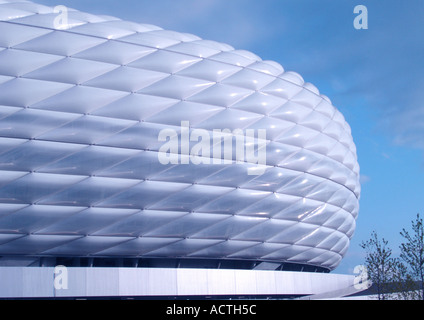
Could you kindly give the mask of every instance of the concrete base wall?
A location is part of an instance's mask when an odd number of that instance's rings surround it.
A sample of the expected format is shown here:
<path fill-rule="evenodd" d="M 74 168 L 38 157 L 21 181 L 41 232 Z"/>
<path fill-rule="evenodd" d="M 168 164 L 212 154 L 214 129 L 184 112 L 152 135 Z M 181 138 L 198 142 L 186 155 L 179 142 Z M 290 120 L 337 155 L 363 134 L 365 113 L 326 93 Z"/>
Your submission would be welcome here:
<path fill-rule="evenodd" d="M 50 267 L 1 267 L 0 272 L 0 298 L 44 298 L 67 297 L 88 297 L 175 296 L 228 296 L 297 295 L 313 295 L 339 291 L 353 286 L 354 276 L 348 275 L 275 271 L 249 270 L 190 269 L 124 268 L 73 268 L 57 269 Z"/>

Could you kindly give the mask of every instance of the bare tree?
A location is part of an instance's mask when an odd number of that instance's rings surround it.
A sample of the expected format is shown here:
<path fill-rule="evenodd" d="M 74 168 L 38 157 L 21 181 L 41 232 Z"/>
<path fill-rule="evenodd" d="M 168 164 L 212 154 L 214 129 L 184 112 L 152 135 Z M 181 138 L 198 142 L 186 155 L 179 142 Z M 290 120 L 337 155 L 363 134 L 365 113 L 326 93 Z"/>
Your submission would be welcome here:
<path fill-rule="evenodd" d="M 395 265 L 392 282 L 390 285 L 390 292 L 392 292 L 389 299 L 396 300 L 417 300 L 417 293 L 416 288 L 417 290 L 416 284 L 404 263 L 402 263 L 401 259 L 397 258 L 395 261 Z"/>
<path fill-rule="evenodd" d="M 392 249 L 388 247 L 388 241 L 383 238 L 380 240 L 375 230 L 373 231 L 369 240 L 361 243 L 361 247 L 366 250 L 365 265 L 367 268 L 368 276 L 377 290 L 378 300 L 385 300 L 390 298 L 390 292 L 392 288 L 393 278 L 397 271 L 397 260 L 391 257 L 392 253 Z"/>
<path fill-rule="evenodd" d="M 420 282 L 420 299 L 424 301 L 424 231 L 423 220 L 418 213 L 416 219 L 416 220 L 412 222 L 412 232 L 410 233 L 404 229 L 400 233 L 403 238 L 404 238 L 405 242 L 401 244 L 400 248 L 401 250 L 400 258 L 404 261 L 409 268 L 414 279 Z"/>

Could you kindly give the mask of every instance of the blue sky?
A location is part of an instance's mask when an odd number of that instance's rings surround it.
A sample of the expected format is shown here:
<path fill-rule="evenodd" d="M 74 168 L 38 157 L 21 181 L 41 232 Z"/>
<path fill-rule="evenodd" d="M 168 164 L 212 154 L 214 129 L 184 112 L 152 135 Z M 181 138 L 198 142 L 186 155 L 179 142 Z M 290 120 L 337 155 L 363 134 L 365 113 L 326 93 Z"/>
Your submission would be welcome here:
<path fill-rule="evenodd" d="M 401 239 L 399 233 L 403 227 L 408 228 L 418 212 L 424 215 L 424 38 L 424 1 L 420 0 L 255 0 L 62 0 L 34 0 L 39 3 L 52 6 L 59 4 L 91 13 L 116 16 L 124 20 L 157 25 L 163 28 L 195 34 L 202 38 L 227 43 L 236 48 L 252 51 L 263 59 L 277 61 L 287 70 L 296 71 L 331 99 L 334 105 L 344 114 L 352 129 L 361 168 L 362 191 L 360 215 L 357 221 L 357 229 L 346 257 L 335 273 L 352 273 L 355 266 L 363 262 L 363 250 L 358 246 L 362 241 L 367 240 L 373 230 L 386 239 L 397 255 Z M 365 5 L 368 10 L 368 30 L 356 30 L 352 24 L 356 16 L 353 11 L 356 5 Z"/>

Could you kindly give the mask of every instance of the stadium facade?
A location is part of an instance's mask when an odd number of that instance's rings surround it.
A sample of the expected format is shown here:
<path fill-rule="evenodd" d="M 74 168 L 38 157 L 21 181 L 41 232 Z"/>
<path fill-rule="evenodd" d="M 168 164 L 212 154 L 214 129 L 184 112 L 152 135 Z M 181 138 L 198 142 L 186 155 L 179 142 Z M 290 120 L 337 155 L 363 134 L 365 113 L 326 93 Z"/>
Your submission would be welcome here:
<path fill-rule="evenodd" d="M 255 54 L 213 41 L 203 40 L 196 36 L 64 8 L 60 10 L 26 1 L 0 0 L 0 266 L 16 267 L 21 278 L 25 272 L 52 272 L 54 266 L 63 265 L 85 273 L 105 267 L 111 272 L 126 270 L 137 272 L 164 270 L 177 274 L 187 269 L 205 274 L 209 272 L 265 272 L 269 275 L 295 271 L 326 273 L 336 268 L 347 251 L 354 232 L 360 198 L 359 167 L 350 128 L 343 116 L 317 88 L 275 62 L 262 60 Z"/>

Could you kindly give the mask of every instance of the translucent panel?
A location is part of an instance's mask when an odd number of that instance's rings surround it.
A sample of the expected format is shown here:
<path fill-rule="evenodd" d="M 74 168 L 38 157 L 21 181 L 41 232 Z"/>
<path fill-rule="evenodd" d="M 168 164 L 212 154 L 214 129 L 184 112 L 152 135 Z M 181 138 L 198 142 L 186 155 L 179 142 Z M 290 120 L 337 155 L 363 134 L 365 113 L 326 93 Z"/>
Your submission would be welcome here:
<path fill-rule="evenodd" d="M 160 211 L 143 210 L 137 213 L 108 226 L 94 233 L 95 235 L 118 236 L 132 236 L 137 237 L 144 236 L 146 233 L 151 232 L 158 228 L 178 219 L 186 215 L 188 213 L 184 212 Z"/>
<path fill-rule="evenodd" d="M 247 97 L 239 102 L 230 107 L 234 109 L 239 109 L 252 112 L 259 113 L 264 115 L 268 115 L 274 110 L 287 102 L 288 100 L 277 97 L 261 92 L 256 92 L 251 95 Z"/>
<path fill-rule="evenodd" d="M 0 75 L 0 84 L 2 84 L 9 81 L 14 79 L 15 77 L 10 76 L 6 76 Z"/>
<path fill-rule="evenodd" d="M 286 260 L 286 261 L 293 257 L 306 251 L 307 250 L 311 250 L 310 247 L 305 247 L 293 245 L 290 245 L 262 257 L 264 259 L 278 260 L 282 261 Z M 316 256 L 312 253 L 308 256 L 308 260 Z M 297 261 L 300 263 L 305 263 L 308 261 L 303 260 Z"/>
<path fill-rule="evenodd" d="M 268 243 L 264 242 L 266 243 L 261 243 L 257 245 L 253 246 L 230 255 L 229 257 L 232 258 L 257 259 L 260 258 L 271 253 L 286 247 L 288 246 L 284 244 L 270 243 Z"/>
<path fill-rule="evenodd" d="M 73 207 L 60 207 L 52 206 L 32 205 L 23 209 L 1 218 L 0 221 L 0 232 L 9 233 L 25 233 L 29 234 L 37 231 L 42 228 L 54 223 L 59 220 L 77 212 L 83 210 L 83 208 Z"/>
<path fill-rule="evenodd" d="M 1 195 L 2 193 L 2 201 L 8 203 L 33 203 L 49 195 L 78 182 L 86 178 L 82 176 L 56 175 L 47 174 L 31 173 L 4 186 L 0 190 Z"/>
<path fill-rule="evenodd" d="M 340 143 L 337 143 L 330 151 L 327 155 L 329 157 L 343 164 L 345 157 L 349 151 L 345 146 Z"/>
<path fill-rule="evenodd" d="M 238 240 L 242 240 L 258 241 L 263 242 L 267 241 L 274 236 L 296 225 L 296 222 L 291 221 L 287 221 L 272 219 L 267 219 L 266 221 L 238 235 L 234 239 Z M 275 242 L 274 240 L 270 242 Z"/>
<path fill-rule="evenodd" d="M 98 176 L 102 176 L 133 179 L 147 179 L 155 175 L 172 167 L 172 165 L 165 165 L 161 164 L 158 160 L 158 154 L 155 152 L 141 152 L 137 151 L 140 152 L 135 156 L 112 167 L 99 171 L 95 174 Z"/>
<path fill-rule="evenodd" d="M 307 199 L 308 208 L 310 209 L 306 214 L 301 217 L 301 221 L 312 224 L 320 225 L 324 225 L 326 221 L 330 219 L 336 215 L 346 216 L 346 212 L 341 212 L 339 207 L 333 206 L 327 203 L 317 206 L 311 210 L 311 205 L 313 208 L 313 202 Z M 336 229 L 340 226 L 336 226 L 336 227 L 331 229 Z"/>
<path fill-rule="evenodd" d="M 334 232 L 328 237 L 322 241 L 317 245 L 316 245 L 318 248 L 330 250 L 335 246 L 340 243 L 347 244 L 345 243 L 350 241 L 349 240 L 345 235 L 341 233 L 336 231 L 337 232 Z"/>
<path fill-rule="evenodd" d="M 221 170 L 222 170 L 223 166 L 222 165 L 204 164 L 195 164 L 191 163 L 187 164 L 176 165 L 166 169 L 157 173 L 151 172 L 150 177 L 155 180 L 160 181 L 170 181 L 168 182 L 176 181 L 186 183 L 197 183 L 203 179 L 208 179 L 208 177 Z M 156 160 L 157 162 L 157 155 Z"/>
<path fill-rule="evenodd" d="M 336 111 L 336 109 L 327 101 L 323 99 L 315 108 L 315 111 L 321 113 L 331 119 L 332 119 Z"/>
<path fill-rule="evenodd" d="M 300 200 L 295 202 L 290 206 L 284 209 L 280 212 L 274 216 L 274 218 L 291 220 L 298 221 L 307 221 L 309 216 L 314 217 L 324 212 L 328 212 L 330 216 L 335 211 L 331 211 L 331 209 L 337 210 L 338 209 L 331 206 L 328 206 L 324 203 L 306 198 L 300 198 L 299 196 Z M 328 216 L 325 217 L 328 218 Z"/>
<path fill-rule="evenodd" d="M 332 198 L 335 194 L 339 192 L 340 188 L 340 186 L 336 185 L 330 181 L 326 180 L 324 180 L 308 193 L 308 198 L 320 201 L 331 203 L 340 207 L 344 206 L 342 205 L 346 202 L 346 198 L 342 200 L 340 197 L 336 197 L 340 200 L 336 201 L 332 202 L 327 199 L 332 199 Z M 345 195 L 346 197 L 347 193 L 351 193 L 347 190 L 344 190 L 343 194 Z"/>
<path fill-rule="evenodd" d="M 97 142 L 97 144 L 107 146 L 119 147 L 136 149 L 143 150 L 158 150 L 165 143 L 157 140 L 161 131 L 165 129 L 171 129 L 165 125 L 142 122 L 135 125 Z M 179 126 L 172 129 L 178 134 L 180 130 Z"/>
<path fill-rule="evenodd" d="M 255 136 L 257 138 L 259 130 L 265 130 L 266 134 L 266 140 L 274 140 L 284 132 L 290 130 L 294 125 L 293 123 L 288 121 L 284 121 L 277 119 L 269 117 L 263 117 L 263 118 L 249 126 L 247 129 L 254 130 Z"/>
<path fill-rule="evenodd" d="M 11 8 L 7 8 L 7 11 L 4 11 L 0 12 L 0 19 L 3 20 L 9 20 L 16 19 L 22 17 L 24 17 L 31 14 L 27 11 L 16 9 Z"/>
<path fill-rule="evenodd" d="M 349 239 L 348 237 L 344 237 L 344 239 L 340 241 L 331 248 L 331 250 L 334 250 L 336 252 L 340 252 L 341 255 L 343 255 L 345 254 L 347 249 L 349 245 Z"/>
<path fill-rule="evenodd" d="M 211 117 L 196 126 L 208 130 L 224 130 L 228 129 L 232 131 L 238 129 L 243 129 L 255 122 L 261 119 L 263 116 L 254 113 L 237 110 L 227 109 Z"/>
<path fill-rule="evenodd" d="M 324 252 L 322 251 L 318 251 L 320 252 L 314 252 L 314 256 L 318 255 L 318 257 L 313 259 L 310 259 L 308 262 L 312 264 L 316 264 L 314 263 L 320 264 L 326 267 L 334 267 L 334 266 L 339 264 L 341 260 L 341 256 L 328 251 Z"/>
<path fill-rule="evenodd" d="M 3 75 L 20 76 L 58 61 L 59 60 L 63 59 L 63 57 L 54 55 L 40 53 L 20 50 L 15 50 L 10 48 L 0 52 L 0 73 Z"/>
<path fill-rule="evenodd" d="M 29 205 L 23 204 L 10 204 L 2 203 L 0 206 L 0 217 L 2 217 L 13 213 L 28 206 Z"/>
<path fill-rule="evenodd" d="M 316 130 L 320 132 L 323 132 L 328 125 L 331 120 L 330 118 L 319 112 L 314 111 L 306 115 L 304 114 L 299 120 L 299 124 L 312 129 Z"/>
<path fill-rule="evenodd" d="M 107 41 L 106 39 L 102 39 L 98 37 L 92 37 L 80 35 L 62 31 L 54 31 L 45 35 L 15 46 L 15 48 L 29 51 L 33 51 L 53 54 L 65 56 L 69 56 L 103 43 Z M 28 32 L 26 29 L 24 32 Z M 43 30 L 46 34 L 45 30 Z"/>
<path fill-rule="evenodd" d="M 266 149 L 266 159 L 267 165 L 271 165 L 276 166 L 281 162 L 297 153 L 302 149 L 296 146 L 286 145 L 276 142 L 271 142 L 267 144 Z"/>
<path fill-rule="evenodd" d="M 315 163 L 308 169 L 308 173 L 313 174 L 317 176 L 324 177 L 328 178 L 332 173 L 333 171 L 332 166 L 336 165 L 336 163 L 334 160 L 324 157 L 321 160 Z"/>
<path fill-rule="evenodd" d="M 90 81 L 84 83 L 84 85 L 89 86 L 98 87 L 107 89 L 124 91 L 131 92 L 136 92 L 152 84 L 169 76 L 169 74 L 146 70 L 139 70 L 139 69 L 122 66 L 104 75 Z"/>
<path fill-rule="evenodd" d="M 199 80 L 191 78 L 178 76 L 173 75 L 162 80 L 150 86 L 139 91 L 139 93 L 161 96 L 169 98 L 180 99 L 186 99 L 195 94 L 200 92 L 215 84 L 204 80 Z"/>
<path fill-rule="evenodd" d="M 217 214 L 212 214 L 190 213 L 178 219 L 168 223 L 145 234 L 145 236 L 150 237 L 172 237 L 185 238 L 190 237 L 194 234 L 199 232 L 209 226 L 221 221 L 227 218 L 223 215 Z M 200 242 L 203 240 L 199 240 Z"/>
<path fill-rule="evenodd" d="M 310 151 L 302 148 L 297 152 L 279 162 L 278 165 L 285 168 L 298 171 L 305 171 L 309 172 L 310 168 L 314 167 L 315 164 L 319 163 L 322 158 L 319 154 Z"/>
<path fill-rule="evenodd" d="M 218 62 L 205 59 L 183 70 L 178 72 L 179 75 L 212 81 L 219 82 L 242 70 L 242 68 L 232 65 Z"/>
<path fill-rule="evenodd" d="M 175 257 L 181 256 L 185 256 L 189 255 L 218 243 L 222 240 L 210 240 L 202 239 L 204 240 L 196 239 L 195 240 L 189 239 L 185 239 L 180 241 L 176 242 L 164 247 L 150 252 L 145 255 L 148 256 L 164 256 L 166 257 L 171 256 Z"/>
<path fill-rule="evenodd" d="M 92 206 L 99 202 L 101 202 L 110 197 L 118 193 L 128 189 L 140 182 L 138 180 L 122 179 L 91 177 L 79 183 L 69 187 L 62 191 L 54 194 L 54 195 L 47 197 L 40 201 L 41 204 L 76 206 Z"/>
<path fill-rule="evenodd" d="M 251 59 L 242 56 L 234 53 L 235 52 L 224 52 L 220 53 L 210 57 L 211 60 L 223 62 L 235 65 L 235 66 L 244 67 L 250 65 L 255 62 Z"/>
<path fill-rule="evenodd" d="M 150 206 L 150 209 L 157 210 L 187 211 L 193 211 L 202 206 L 216 199 L 221 196 L 230 192 L 235 189 L 231 188 L 217 187 L 208 186 L 194 185 L 182 191 L 170 196 L 162 201 L 154 204 Z"/>
<path fill-rule="evenodd" d="M 259 90 L 275 80 L 275 77 L 259 72 L 252 70 L 247 69 L 243 69 L 243 70 L 229 77 L 222 81 L 223 84 L 231 85 L 234 86 L 241 87 L 252 90 Z"/>
<path fill-rule="evenodd" d="M 124 219 L 139 211 L 137 210 L 114 209 L 102 208 L 88 208 L 70 216 L 55 223 L 52 223 L 44 228 L 38 230 L 37 234 L 71 235 L 88 235 L 93 233 L 120 220 Z M 75 210 L 74 207 L 61 207 L 69 210 Z"/>
<path fill-rule="evenodd" d="M 19 238 L 13 241 L 8 242 L 4 244 L 0 245 L 0 254 L 25 255 L 29 255 L 40 254 L 49 249 L 74 240 L 79 238 L 79 236 L 60 236 L 38 235 L 27 235 L 27 236 Z"/>
<path fill-rule="evenodd" d="M 113 102 L 128 95 L 128 93 L 124 92 L 80 86 L 75 86 L 61 93 L 39 102 L 33 106 L 35 108 L 56 111 L 85 114 L 90 113 L 90 112 Z"/>
<path fill-rule="evenodd" d="M 0 155 L 5 153 L 14 148 L 28 141 L 27 139 L 18 139 L 6 138 L 0 137 Z"/>
<path fill-rule="evenodd" d="M 297 202 L 301 198 L 297 197 L 276 193 L 267 197 L 262 200 L 255 203 L 238 213 L 240 215 L 244 215 L 269 218 L 283 211 L 291 206 L 292 204 Z"/>
<path fill-rule="evenodd" d="M 96 253 L 100 256 L 140 256 L 147 253 L 158 249 L 181 240 L 182 239 L 176 238 L 151 238 L 144 237 L 140 238 L 137 238 L 117 245 L 111 248 Z"/>
<path fill-rule="evenodd" d="M 225 86 L 219 83 L 206 90 L 191 97 L 190 97 L 189 101 L 197 102 L 205 104 L 210 104 L 225 107 L 229 107 L 239 101 L 247 97 L 253 93 L 253 91 L 247 89 L 230 86 Z"/>
<path fill-rule="evenodd" d="M 262 92 L 264 92 L 270 94 L 274 96 L 283 98 L 284 99 L 289 100 L 292 98 L 301 91 L 302 91 L 302 87 L 301 87 L 297 85 L 281 79 L 276 79 L 271 83 L 266 86 L 267 87 L 262 88 Z"/>
<path fill-rule="evenodd" d="M 71 58 L 66 58 L 54 63 L 51 63 L 47 66 L 41 67 L 36 70 L 29 73 L 25 74 L 26 78 L 38 79 L 42 80 L 75 84 L 80 84 L 117 68 L 117 66 L 112 64 L 107 64 L 102 62 L 98 62 Z"/>
<path fill-rule="evenodd" d="M 230 187 L 238 187 L 251 180 L 257 177 L 256 176 L 248 174 L 248 169 L 254 167 L 254 165 L 244 164 L 239 164 L 237 165 L 233 164 L 229 164 L 225 165 L 223 164 L 219 166 L 223 169 L 216 173 L 198 181 L 199 184 L 214 185 Z"/>
<path fill-rule="evenodd" d="M 266 170 L 264 174 L 256 177 L 252 180 L 242 186 L 243 188 L 257 190 L 272 191 L 274 192 L 293 179 L 296 174 L 297 177 L 297 174 L 284 169 L 272 167 Z"/>
<path fill-rule="evenodd" d="M 0 85 L 0 104 L 19 107 L 26 107 L 31 106 L 43 100 L 60 93 L 72 87 L 72 85 L 68 84 L 51 82 L 18 78 Z"/>
<path fill-rule="evenodd" d="M 90 35 L 98 37 L 102 37 L 108 39 L 118 39 L 122 37 L 130 35 L 135 33 L 135 31 L 130 30 L 116 27 L 110 24 L 110 22 L 102 22 L 94 24 L 87 24 L 73 28 L 72 31 L 81 34 Z"/>
<path fill-rule="evenodd" d="M 139 153 L 137 150 L 132 150 L 116 148 L 108 148 L 96 146 L 89 146 L 67 157 L 61 159 L 55 162 L 39 168 L 37 171 L 41 172 L 70 174 L 91 175 L 124 161 Z"/>
<path fill-rule="evenodd" d="M 332 236 L 332 234 L 336 233 L 336 231 L 322 227 L 316 229 L 306 236 L 301 239 L 301 240 L 297 242 L 297 244 L 307 246 L 314 247 L 318 244 L 324 241 Z"/>
<path fill-rule="evenodd" d="M 284 72 L 284 68 L 278 63 L 273 61 L 260 61 L 255 63 L 248 66 L 248 68 L 254 70 L 271 75 L 276 77 L 280 75 Z"/>
<path fill-rule="evenodd" d="M 205 46 L 209 48 L 213 48 L 224 52 L 229 51 L 234 51 L 234 48 L 228 44 L 223 43 L 210 40 L 207 40 L 201 39 L 197 41 L 194 40 L 197 44 Z"/>
<path fill-rule="evenodd" d="M 270 116 L 283 120 L 298 123 L 302 122 L 302 120 L 308 117 L 313 111 L 312 109 L 301 105 L 292 101 L 288 101 L 288 102 L 284 104 L 280 107 L 272 112 Z"/>
<path fill-rule="evenodd" d="M 316 225 L 314 225 L 303 223 L 298 223 L 293 226 L 284 230 L 270 238 L 269 239 L 270 242 L 286 243 L 291 244 L 296 244 L 300 241 L 310 236 L 315 233 L 318 228 Z"/>
<path fill-rule="evenodd" d="M 13 114 L 14 113 L 18 112 L 23 110 L 23 108 L 18 107 L 14 107 L 0 106 L 0 120 L 1 120 Z M 0 123 L 1 125 L 1 121 Z"/>
<path fill-rule="evenodd" d="M 84 146 L 78 145 L 53 142 L 37 141 L 33 140 L 20 145 L 13 149 L 0 155 L 0 169 L 7 170 L 33 171 L 40 167 L 57 160 L 81 149 Z"/>
<path fill-rule="evenodd" d="M 12 1 L 11 3 L 8 3 L 8 1 L 3 1 L 3 6 L 8 9 L 11 8 L 22 10 L 34 14 L 32 13 L 44 14 L 51 13 L 53 10 L 49 7 L 34 3 L 28 2 L 16 2 Z"/>
<path fill-rule="evenodd" d="M 145 119 L 148 117 L 167 109 L 178 102 L 179 100 L 161 97 L 152 96 L 140 94 L 129 94 L 123 98 L 107 105 L 92 112 L 93 115 L 103 116 L 111 118 L 134 120 L 140 121 Z"/>
<path fill-rule="evenodd" d="M 97 206 L 102 207 L 138 208 L 143 209 L 149 205 L 153 204 L 170 195 L 187 187 L 187 184 L 177 183 L 156 182 L 152 181 L 145 181 L 130 189 L 124 191 L 115 196 L 97 204 Z"/>
<path fill-rule="evenodd" d="M 0 134 L 3 136 L 7 136 L 17 138 L 27 138 L 29 139 L 34 138 L 48 131 L 61 126 L 70 121 L 77 119 L 79 115 L 38 110 L 24 109 L 23 110 L 15 113 L 10 116 L 0 120 Z"/>
<path fill-rule="evenodd" d="M 206 58 L 216 54 L 220 52 L 220 50 L 208 47 L 205 46 L 197 43 L 189 42 L 183 42 L 185 43 L 180 43 L 173 46 L 167 48 L 168 51 L 170 51 L 188 54 L 200 57 L 201 58 Z"/>
<path fill-rule="evenodd" d="M 323 225 L 329 228 L 338 229 L 346 222 L 350 225 L 354 224 L 354 219 L 351 214 L 342 209 L 340 209 L 330 217 Z"/>
<path fill-rule="evenodd" d="M 113 41 L 109 41 L 74 55 L 72 56 L 76 58 L 99 61 L 121 65 L 126 65 L 131 62 L 158 50 L 150 47 L 146 47 L 139 45 L 135 45 L 127 43 Z"/>
<path fill-rule="evenodd" d="M 243 188 L 255 190 L 257 189 L 260 190 L 276 192 L 276 191 L 280 190 L 285 193 L 284 185 L 288 185 L 298 177 L 299 173 L 294 171 L 281 169 L 282 168 L 269 168 L 263 175 L 257 176 L 253 176 L 251 180 L 247 183 L 242 185 Z"/>
<path fill-rule="evenodd" d="M 146 119 L 149 122 L 167 124 L 176 126 L 180 126 L 182 121 L 189 121 L 190 125 L 194 126 L 203 121 L 224 110 L 224 108 L 220 107 L 185 101 L 176 104 L 157 114 Z"/>
<path fill-rule="evenodd" d="M 131 240 L 133 238 L 119 237 L 101 237 L 87 236 L 68 243 L 62 245 L 49 250 L 45 251 L 45 254 L 54 255 L 62 254 L 67 255 L 92 255 L 98 252 L 115 246 L 127 241 Z"/>
<path fill-rule="evenodd" d="M 284 80 L 295 84 L 300 86 L 304 86 L 305 84 L 303 77 L 299 74 L 295 72 L 291 71 L 289 71 L 284 73 L 279 77 Z"/>
<path fill-rule="evenodd" d="M 228 256 L 244 249 L 258 245 L 258 242 L 247 241 L 243 241 L 227 240 L 229 241 L 224 241 L 193 253 L 189 256 L 196 257 L 222 258 L 226 258 Z"/>
<path fill-rule="evenodd" d="M 307 174 L 298 174 L 298 177 L 289 183 L 277 190 L 279 193 L 283 193 L 292 195 L 297 196 L 304 196 L 308 194 L 316 185 L 323 181 L 322 178 Z"/>
<path fill-rule="evenodd" d="M 52 32 L 51 30 L 19 25 L 0 21 L 0 34 L 2 34 L 0 41 L 0 46 L 8 48 L 8 47 L 12 47 L 16 45 L 47 34 Z"/>
<path fill-rule="evenodd" d="M 139 33 L 131 35 L 126 37 L 120 38 L 120 41 L 152 47 L 160 49 L 166 48 L 173 45 L 180 43 L 182 41 L 174 39 L 165 37 L 156 36 L 150 32 L 148 33 Z"/>
<path fill-rule="evenodd" d="M 0 245 L 6 243 L 10 242 L 17 239 L 25 236 L 26 235 L 18 234 L 0 234 Z"/>
<path fill-rule="evenodd" d="M 309 141 L 315 137 L 320 134 L 320 133 L 314 130 L 298 125 L 296 125 L 291 129 L 285 132 L 281 135 L 276 138 L 276 141 L 281 143 L 286 144 L 302 147 L 303 149 L 307 143 Z"/>
<path fill-rule="evenodd" d="M 266 220 L 265 218 L 248 217 L 236 216 L 233 216 L 202 230 L 199 232 L 192 235 L 193 238 L 229 239 L 234 237 L 241 233 Z"/>
<path fill-rule="evenodd" d="M 103 138 L 110 136 L 134 124 L 134 122 L 126 120 L 122 120 L 99 117 L 91 116 L 84 116 L 68 123 L 61 127 L 39 136 L 39 139 L 51 140 L 74 143 L 94 144 L 95 143 Z"/>
<path fill-rule="evenodd" d="M 57 25 L 54 24 L 57 23 L 58 14 L 51 12 L 52 13 L 30 15 L 12 20 L 13 23 L 36 26 L 38 27 L 52 29 L 56 29 Z M 69 12 L 68 18 L 67 22 L 66 27 L 70 28 L 81 25 L 85 24 L 87 22 L 76 19 L 72 17 L 72 12 Z M 64 28 L 65 26 L 57 28 Z"/>
<path fill-rule="evenodd" d="M 233 191 L 224 195 L 216 200 L 209 203 L 197 209 L 200 212 L 212 212 L 230 214 L 235 214 L 245 208 L 245 207 L 254 203 L 269 195 L 271 193 L 262 191 L 250 190 L 237 189 Z"/>
<path fill-rule="evenodd" d="M 189 55 L 185 55 L 173 52 L 160 50 L 127 65 L 130 67 L 138 68 L 142 69 L 156 71 L 171 74 L 173 74 L 190 66 L 202 60 L 200 58 Z"/>
<path fill-rule="evenodd" d="M 315 108 L 322 100 L 320 96 L 315 93 L 310 91 L 311 90 L 303 90 L 291 99 L 293 102 L 298 103 L 307 107 L 311 108 Z"/>

